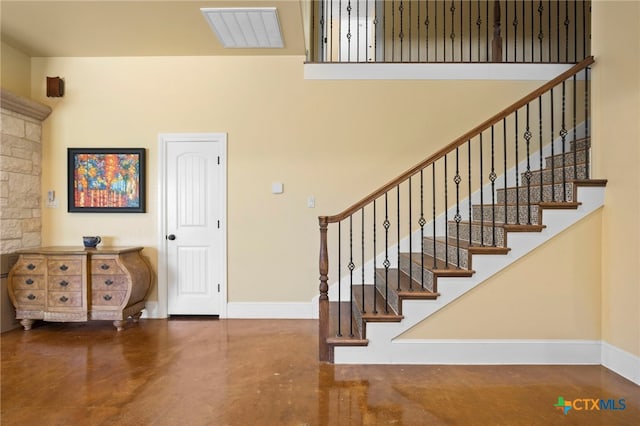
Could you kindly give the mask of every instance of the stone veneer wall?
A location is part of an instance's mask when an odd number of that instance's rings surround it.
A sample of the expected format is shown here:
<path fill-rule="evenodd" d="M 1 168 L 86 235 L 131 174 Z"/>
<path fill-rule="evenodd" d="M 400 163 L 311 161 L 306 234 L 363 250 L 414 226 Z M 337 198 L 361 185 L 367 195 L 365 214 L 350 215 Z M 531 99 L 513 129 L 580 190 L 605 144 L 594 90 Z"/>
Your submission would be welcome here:
<path fill-rule="evenodd" d="M 1 116 L 0 127 L 1 136 L 0 147 L 0 276 L 1 280 L 0 309 L 1 331 L 5 331 L 15 326 L 14 311 L 7 294 L 7 275 L 11 266 L 15 261 L 14 251 L 23 248 L 36 247 L 41 244 L 41 194 L 42 122 L 51 112 L 51 108 L 2 89 L 0 93 Z"/>

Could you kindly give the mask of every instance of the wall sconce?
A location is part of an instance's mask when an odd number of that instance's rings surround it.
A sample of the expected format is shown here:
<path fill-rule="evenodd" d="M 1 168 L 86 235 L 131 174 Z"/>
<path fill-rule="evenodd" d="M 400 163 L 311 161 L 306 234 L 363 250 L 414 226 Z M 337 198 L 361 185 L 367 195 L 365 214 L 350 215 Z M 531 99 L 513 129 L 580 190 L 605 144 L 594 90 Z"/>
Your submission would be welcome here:
<path fill-rule="evenodd" d="M 46 97 L 62 97 L 64 94 L 64 81 L 59 77 L 46 77 L 47 82 L 47 86 Z"/>

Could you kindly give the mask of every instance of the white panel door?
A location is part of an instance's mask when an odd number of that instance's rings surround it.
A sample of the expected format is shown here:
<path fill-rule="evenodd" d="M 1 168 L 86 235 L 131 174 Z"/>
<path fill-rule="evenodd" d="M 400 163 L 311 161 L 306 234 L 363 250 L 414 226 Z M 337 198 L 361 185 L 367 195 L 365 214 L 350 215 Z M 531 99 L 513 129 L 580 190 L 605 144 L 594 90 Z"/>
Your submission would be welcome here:
<path fill-rule="evenodd" d="M 223 263 L 223 243 L 220 232 L 224 193 L 221 162 L 221 141 L 213 140 L 192 141 L 186 140 L 167 141 L 166 148 L 166 214 L 168 314 L 177 314 L 218 315 L 220 311 L 220 286 L 222 281 Z"/>

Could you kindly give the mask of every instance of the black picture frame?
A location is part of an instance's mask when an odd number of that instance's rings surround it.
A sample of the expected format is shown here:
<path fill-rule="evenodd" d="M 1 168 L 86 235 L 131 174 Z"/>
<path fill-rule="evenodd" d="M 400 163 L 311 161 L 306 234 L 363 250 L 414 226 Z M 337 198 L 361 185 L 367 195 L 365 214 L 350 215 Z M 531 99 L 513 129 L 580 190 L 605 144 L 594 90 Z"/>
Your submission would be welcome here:
<path fill-rule="evenodd" d="M 68 212 L 107 213 L 142 213 L 146 211 L 146 152 L 144 148 L 68 148 L 67 170 L 68 196 Z"/>

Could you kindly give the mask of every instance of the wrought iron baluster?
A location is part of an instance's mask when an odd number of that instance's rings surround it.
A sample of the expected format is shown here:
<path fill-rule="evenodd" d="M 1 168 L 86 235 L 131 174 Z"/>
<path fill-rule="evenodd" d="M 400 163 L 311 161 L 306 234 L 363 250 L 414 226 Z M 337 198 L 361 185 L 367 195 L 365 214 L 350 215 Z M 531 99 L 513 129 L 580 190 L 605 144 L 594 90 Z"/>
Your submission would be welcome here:
<path fill-rule="evenodd" d="M 566 202 L 566 157 L 565 153 L 566 147 L 566 139 L 567 131 L 565 122 L 566 108 L 566 81 L 562 81 L 562 121 L 560 133 L 562 146 L 562 181 L 563 201 Z"/>
<path fill-rule="evenodd" d="M 469 61 L 472 62 L 472 44 L 473 46 L 472 39 L 472 3 L 468 1 L 468 6 L 469 12 L 468 16 L 469 20 L 468 24 L 469 34 Z"/>
<path fill-rule="evenodd" d="M 342 303 L 341 288 L 342 287 L 341 282 L 341 247 L 342 243 L 341 234 L 341 225 L 342 221 L 338 221 L 338 259 L 337 263 L 338 263 L 337 267 L 338 277 L 338 329 L 337 336 L 340 337 L 342 336 L 341 327 L 341 307 Z"/>
<path fill-rule="evenodd" d="M 424 200 L 423 193 L 424 185 L 423 172 L 423 168 L 420 171 L 420 216 L 419 223 L 421 230 L 421 290 L 424 290 L 424 276 L 425 278 L 424 269 L 424 226 L 426 223 L 424 216 Z"/>
<path fill-rule="evenodd" d="M 531 62 L 533 62 L 535 57 L 533 48 L 534 44 L 534 40 L 533 32 L 535 31 L 534 26 L 534 19 L 533 6 L 533 2 L 529 2 L 531 3 Z"/>
<path fill-rule="evenodd" d="M 400 221 L 401 223 L 400 210 L 400 186 L 398 185 L 396 186 L 397 198 L 397 260 L 398 270 L 400 267 L 400 258 L 401 260 L 400 252 L 401 232 L 401 228 Z M 397 289 L 400 290 L 400 275 L 398 272 L 397 281 Z"/>
<path fill-rule="evenodd" d="M 495 181 L 497 177 L 495 170 L 495 164 L 494 160 L 495 156 L 494 143 L 494 124 L 491 127 L 491 171 L 489 177 L 491 184 L 492 212 L 492 246 L 496 247 L 496 233 L 495 210 Z M 483 230 L 480 231 L 483 232 Z"/>
<path fill-rule="evenodd" d="M 489 30 L 490 25 L 489 16 L 489 1 L 486 1 L 485 4 L 486 8 L 486 12 L 485 16 L 486 18 L 485 33 L 485 45 L 486 53 L 485 51 L 486 56 L 485 61 L 489 62 L 490 60 L 489 45 L 490 45 Z"/>
<path fill-rule="evenodd" d="M 460 38 L 459 36 L 460 42 L 460 62 L 464 61 L 463 54 L 464 49 L 463 46 L 464 33 L 463 26 L 463 10 L 464 12 L 463 5 L 463 0 L 460 0 L 460 6 L 459 4 L 460 14 Z"/>
<path fill-rule="evenodd" d="M 569 63 L 569 28 L 570 22 L 569 17 L 568 2 L 565 0 L 565 18 L 564 22 L 565 30 L 565 62 Z"/>
<path fill-rule="evenodd" d="M 354 297 L 353 286 L 353 272 L 355 268 L 355 264 L 353 262 L 353 217 L 351 214 L 349 217 L 349 252 L 350 260 L 348 266 L 349 271 L 350 269 L 350 337 L 354 337 L 353 328 L 353 301 Z"/>
<path fill-rule="evenodd" d="M 373 263 L 374 261 L 373 268 L 374 289 L 373 296 L 373 313 L 376 314 L 378 313 L 377 308 L 377 297 L 378 289 L 377 282 L 378 284 L 377 273 L 377 253 L 376 246 L 377 240 L 376 225 L 377 221 L 376 214 L 376 199 L 374 199 L 372 204 L 373 212 Z"/>
<path fill-rule="evenodd" d="M 590 179 L 590 158 L 589 154 L 590 142 L 589 126 L 590 120 L 589 109 L 589 92 L 590 84 L 589 73 L 590 67 L 586 67 L 584 71 L 585 71 L 585 179 Z"/>
<path fill-rule="evenodd" d="M 508 202 L 507 191 L 508 185 L 507 180 L 508 182 L 507 169 L 507 131 L 506 116 L 503 120 L 503 154 L 504 186 L 504 223 L 507 224 L 508 222 L 508 205 L 507 200 Z"/>
<path fill-rule="evenodd" d="M 517 47 L 518 41 L 517 32 L 519 23 L 518 16 L 518 6 L 516 2 L 514 2 L 514 19 L 512 24 L 514 28 L 514 43 L 513 41 L 514 49 L 514 61 L 518 63 L 517 51 Z"/>
<path fill-rule="evenodd" d="M 522 3 L 522 61 L 520 62 L 526 62 L 526 8 L 526 4 L 527 0 L 523 0 Z"/>
<path fill-rule="evenodd" d="M 432 165 L 432 216 L 433 238 L 433 268 L 436 269 L 437 265 L 436 260 L 437 256 L 436 235 L 436 180 L 435 161 Z"/>
<path fill-rule="evenodd" d="M 426 15 L 424 25 L 425 23 L 425 42 L 426 52 L 425 54 L 426 58 L 426 62 L 429 62 L 429 27 L 430 23 L 429 14 L 429 6 L 430 2 L 425 2 L 426 4 Z"/>
<path fill-rule="evenodd" d="M 484 234 L 483 230 L 484 224 L 484 206 L 483 173 L 483 133 L 480 133 L 479 138 L 479 150 L 480 154 L 479 161 L 479 169 L 480 197 L 480 246 L 484 246 Z M 469 241 L 472 241 L 472 231 L 473 227 L 471 222 L 469 225 Z"/>
<path fill-rule="evenodd" d="M 412 182 L 411 175 L 408 179 L 408 216 L 409 222 L 408 220 L 409 226 L 409 259 L 410 257 L 409 266 L 410 264 L 409 271 L 409 290 L 412 290 L 412 284 L 413 280 L 412 267 L 411 269 L 412 262 L 411 260 L 413 251 L 412 238 Z"/>
<path fill-rule="evenodd" d="M 548 39 L 549 61 L 551 64 L 552 60 L 552 38 L 553 40 L 552 31 L 552 1 L 548 0 L 548 32 L 549 36 Z"/>
<path fill-rule="evenodd" d="M 543 60 L 543 42 L 544 38 L 543 27 L 543 17 L 544 7 L 542 1 L 539 1 L 538 9 L 537 9 L 539 16 L 539 31 L 538 35 L 540 54 L 540 62 L 544 61 Z"/>
<path fill-rule="evenodd" d="M 477 49 L 477 59 L 479 63 L 481 60 L 481 27 L 482 23 L 481 12 L 481 6 L 479 0 L 477 3 L 477 17 L 476 22 L 478 38 Z"/>
<path fill-rule="evenodd" d="M 531 178 L 532 176 L 530 160 L 530 142 L 532 135 L 530 129 L 530 105 L 529 102 L 526 106 L 526 129 L 524 134 L 524 138 L 526 143 L 527 169 L 526 168 L 525 176 L 527 187 L 527 224 L 531 226 Z"/>
<path fill-rule="evenodd" d="M 395 61 L 396 60 L 395 51 L 395 43 L 396 45 L 395 38 L 395 1 L 392 1 L 391 6 L 391 10 L 392 14 L 391 19 L 392 23 L 391 34 L 391 62 Z"/>
<path fill-rule="evenodd" d="M 454 46 L 456 34 L 455 33 L 455 21 L 454 23 L 455 15 L 455 11 L 456 9 L 454 1 L 452 0 L 450 9 L 451 15 L 451 31 L 450 35 L 451 43 L 451 62 L 455 61 L 455 54 L 454 50 L 455 48 Z"/>
<path fill-rule="evenodd" d="M 404 58 L 403 59 L 404 48 L 403 44 L 404 38 L 404 5 L 402 0 L 400 2 L 399 8 L 400 24 L 399 34 L 398 34 L 400 46 L 399 45 L 400 51 L 400 62 L 403 62 Z"/>
<path fill-rule="evenodd" d="M 560 3 L 558 0 L 556 3 L 556 35 L 557 61 L 555 62 L 559 63 L 560 61 Z"/>
<path fill-rule="evenodd" d="M 540 171 L 539 178 L 540 188 L 539 190 L 540 202 L 543 202 L 543 158 L 543 116 L 542 99 L 542 95 L 538 96 L 539 114 L 539 142 L 540 156 L 539 161 Z"/>
<path fill-rule="evenodd" d="M 445 268 L 448 269 L 449 265 L 449 250 L 448 227 L 448 214 L 447 210 L 448 206 L 448 193 L 447 162 L 447 155 L 444 155 L 444 181 L 443 179 L 444 185 L 444 202 L 445 216 L 444 220 L 445 236 Z"/>
<path fill-rule="evenodd" d="M 578 30 L 577 11 L 578 7 L 577 5 L 577 1 L 573 1 L 573 13 L 574 11 L 573 23 L 574 35 L 573 33 L 574 45 L 574 61 L 578 63 Z M 580 58 L 584 60 L 584 57 Z"/>
<path fill-rule="evenodd" d="M 468 154 L 468 201 L 469 199 L 468 206 L 468 215 L 469 225 L 471 225 L 473 216 L 472 213 L 472 170 L 471 163 L 472 165 L 471 158 L 471 139 L 467 140 Z M 473 245 L 471 239 L 469 239 L 469 246 Z"/>
<path fill-rule="evenodd" d="M 454 182 L 456 185 L 456 213 L 454 217 L 456 224 L 456 254 L 457 258 L 456 263 L 458 270 L 460 267 L 460 224 L 461 220 L 460 209 L 460 188 L 461 178 L 459 170 L 459 149 L 460 148 L 456 147 L 456 173 L 454 178 Z"/>
<path fill-rule="evenodd" d="M 408 48 L 409 52 L 409 62 L 413 61 L 412 60 L 412 27 L 411 23 L 412 11 L 412 3 L 410 0 L 409 5 L 409 15 L 408 19 L 409 25 L 409 44 Z"/>
<path fill-rule="evenodd" d="M 439 62 L 438 57 L 438 1 L 437 1 L 435 2 L 434 3 L 434 40 L 435 40 L 434 47 L 434 62 Z"/>
<path fill-rule="evenodd" d="M 555 143 L 554 138 L 554 103 L 553 88 L 551 88 L 549 94 L 550 92 L 550 119 L 551 135 L 550 139 L 551 141 L 551 160 L 552 164 L 551 171 L 551 201 L 555 203 L 555 152 L 554 147 Z"/>
<path fill-rule="evenodd" d="M 347 26 L 348 24 L 346 37 L 347 39 L 347 62 L 351 62 L 351 40 L 352 36 L 351 27 L 351 13 L 352 9 L 351 5 L 351 1 L 349 0 L 347 6 L 347 11 L 348 15 L 347 20 L 348 18 Z"/>
<path fill-rule="evenodd" d="M 577 87 L 577 78 L 574 73 L 572 80 L 573 80 L 573 103 L 572 101 L 573 109 L 573 169 L 573 176 L 574 180 L 577 179 L 577 130 L 577 93 L 576 95 Z"/>
<path fill-rule="evenodd" d="M 519 149 L 518 145 L 519 143 L 518 136 L 519 138 L 518 129 L 518 109 L 515 112 L 515 151 L 514 149 L 515 157 L 515 169 L 516 197 L 515 195 L 516 203 L 516 224 L 520 224 L 519 194 L 520 188 L 519 160 Z"/>
<path fill-rule="evenodd" d="M 385 219 L 383 223 L 383 226 L 385 230 L 385 259 L 383 263 L 385 270 L 385 300 L 389 300 L 388 299 L 389 273 L 390 261 L 389 262 L 388 249 L 389 245 L 388 240 L 390 224 L 388 217 L 388 192 L 385 192 Z M 388 313 L 388 303 L 385 306 L 385 312 Z"/>
<path fill-rule="evenodd" d="M 505 26 L 505 57 L 505 62 L 508 62 L 509 40 L 509 32 L 508 25 L 509 11 L 508 6 L 509 2 L 507 1 L 504 6 L 505 12 L 505 20 L 504 18 Z"/>
<path fill-rule="evenodd" d="M 362 301 L 362 313 L 366 313 L 365 292 L 365 267 L 364 269 L 365 261 L 365 243 L 364 245 L 365 239 L 364 235 L 365 231 L 364 222 L 365 222 L 364 213 L 364 206 L 361 209 L 361 277 L 362 279 L 361 284 L 362 293 L 361 291 Z"/>
<path fill-rule="evenodd" d="M 417 58 L 418 62 L 421 62 L 420 58 L 421 48 L 420 43 L 421 39 L 420 30 L 421 26 L 420 13 L 420 4 L 422 3 L 418 3 L 417 8 L 417 13 L 416 24 L 417 34 L 416 38 L 417 44 Z"/>

